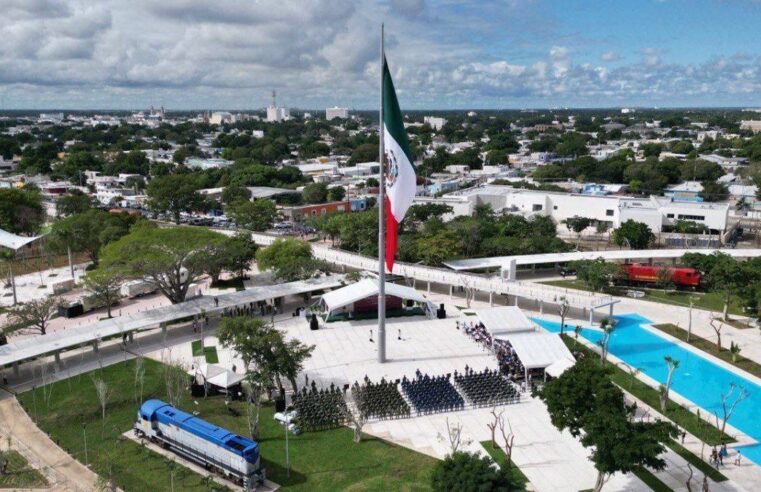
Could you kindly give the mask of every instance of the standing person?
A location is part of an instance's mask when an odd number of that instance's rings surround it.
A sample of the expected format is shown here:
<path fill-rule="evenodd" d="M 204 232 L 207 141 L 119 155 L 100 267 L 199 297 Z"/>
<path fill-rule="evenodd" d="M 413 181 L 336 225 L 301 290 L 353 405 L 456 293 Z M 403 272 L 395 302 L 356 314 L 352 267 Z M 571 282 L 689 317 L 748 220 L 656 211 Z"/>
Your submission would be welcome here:
<path fill-rule="evenodd" d="M 736 466 L 740 466 L 741 464 L 741 454 L 740 450 L 737 450 L 737 453 L 735 457 L 734 463 Z"/>
<path fill-rule="evenodd" d="M 398 340 L 402 340 L 401 331 L 401 329 L 398 329 Z"/>
<path fill-rule="evenodd" d="M 686 431 L 684 430 L 682 431 L 681 440 L 681 444 L 684 444 L 686 436 Z"/>
<path fill-rule="evenodd" d="M 371 343 L 374 343 L 373 336 L 373 331 L 374 330 L 370 329 L 370 333 L 369 340 Z"/>
<path fill-rule="evenodd" d="M 215 296 L 214 299 L 215 307 L 218 307 L 219 303 L 219 301 L 218 297 Z"/>

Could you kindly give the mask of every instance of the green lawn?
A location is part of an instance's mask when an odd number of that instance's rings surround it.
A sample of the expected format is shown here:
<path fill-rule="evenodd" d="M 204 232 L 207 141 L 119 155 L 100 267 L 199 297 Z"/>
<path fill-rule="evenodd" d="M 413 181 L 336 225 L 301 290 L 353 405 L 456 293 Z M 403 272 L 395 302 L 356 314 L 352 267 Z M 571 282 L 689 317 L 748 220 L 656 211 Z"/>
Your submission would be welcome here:
<path fill-rule="evenodd" d="M 202 346 L 201 341 L 197 340 L 191 343 L 192 351 L 194 357 L 204 355 L 207 363 L 211 364 L 215 364 L 219 362 L 216 346 Z"/>
<path fill-rule="evenodd" d="M 674 402 L 670 401 L 665 414 L 668 419 L 710 445 L 718 445 L 722 442 L 736 442 L 731 436 L 725 435 L 722 441 L 720 431 L 713 425 L 698 417 L 690 411 Z M 605 365 L 611 369 L 610 377 L 612 381 L 620 387 L 652 407 L 654 412 L 659 413 L 660 405 L 658 390 L 652 388 L 625 370 L 608 361 Z M 583 352 L 586 357 L 593 357 L 599 359 L 599 355 L 581 344 L 575 344 L 573 336 L 563 335 L 564 340 L 569 349 Z"/>
<path fill-rule="evenodd" d="M 719 353 L 718 348 L 714 341 L 709 341 L 692 333 L 689 344 L 695 347 L 743 370 L 758 377 L 761 377 L 761 364 L 760 364 L 738 354 L 733 362 L 732 355 L 728 348 L 723 346 Z M 687 342 L 687 330 L 681 328 L 673 324 L 668 323 L 664 324 L 654 325 L 654 327 L 684 342 Z"/>
<path fill-rule="evenodd" d="M 36 389 L 36 401 L 39 418 L 38 425 L 78 459 L 84 462 L 83 422 L 86 422 L 88 457 L 93 469 L 104 476 L 111 467 L 117 485 L 126 491 L 170 490 L 170 477 L 166 459 L 120 436 L 131 428 L 138 407 L 134 392 L 134 360 L 95 371 L 108 384 L 111 391 L 105 422 L 101 420 L 100 408 L 90 375 L 77 376 L 54 384 L 48 407 L 44 402 L 42 389 Z M 285 473 L 284 430 L 273 421 L 274 407 L 266 406 L 263 410 L 259 443 L 268 478 L 289 490 L 315 491 L 354 490 L 403 490 L 407 491 L 430 490 L 430 477 L 437 460 L 376 438 L 367 437 L 359 444 L 352 443 L 352 431 L 344 427 L 327 431 L 306 433 L 289 437 L 291 468 L 290 478 Z M 197 407 L 187 394 L 181 409 L 200 411 L 200 417 L 244 435 L 247 428 L 244 417 L 234 417 L 226 412 L 223 397 L 196 399 Z M 145 358 L 144 398 L 165 398 L 166 388 L 157 362 Z M 190 491 L 205 491 L 201 477 L 178 466 L 175 478 L 175 490 Z M 34 397 L 31 391 L 19 395 L 20 403 L 33 416 Z M 244 415 L 242 404 L 232 401 L 231 406 L 239 409 Z"/>
<path fill-rule="evenodd" d="M 491 441 L 482 441 L 480 443 L 495 462 L 502 468 L 506 462 L 507 457 L 503 449 L 499 447 L 493 447 Z M 518 483 L 522 484 L 521 490 L 525 490 L 525 486 L 528 482 L 527 478 L 519 468 L 518 466 L 511 462 L 509 470 L 510 476 Z"/>
<path fill-rule="evenodd" d="M 652 472 L 645 468 L 640 466 L 641 467 L 636 467 L 632 472 L 639 478 L 655 492 L 672 492 L 673 489 L 670 488 L 655 475 Z"/>
<path fill-rule="evenodd" d="M 4 456 L 8 461 L 8 465 L 6 474 L 0 476 L 0 489 L 32 488 L 48 486 L 48 482 L 42 474 L 34 468 L 30 467 L 26 459 L 20 454 L 14 450 L 4 452 Z"/>
<path fill-rule="evenodd" d="M 690 451 L 674 441 L 671 441 L 666 443 L 672 450 L 678 454 L 693 466 L 716 482 L 721 482 L 726 481 L 729 479 L 715 468 Z"/>
<path fill-rule="evenodd" d="M 720 293 L 708 292 L 670 291 L 666 292 L 656 289 L 645 289 L 637 287 L 632 287 L 632 289 L 645 292 L 645 296 L 640 299 L 650 301 L 682 306 L 689 307 L 689 300 L 692 295 L 697 298 L 692 305 L 696 308 L 713 311 L 720 313 L 723 311 L 724 302 Z M 541 282 L 544 284 L 551 285 L 563 288 L 591 291 L 582 281 L 569 279 Z M 743 315 L 742 308 L 736 299 L 730 303 L 729 314 L 738 315 Z M 608 292 L 613 295 L 625 296 L 627 288 L 617 287 L 611 287 Z"/>

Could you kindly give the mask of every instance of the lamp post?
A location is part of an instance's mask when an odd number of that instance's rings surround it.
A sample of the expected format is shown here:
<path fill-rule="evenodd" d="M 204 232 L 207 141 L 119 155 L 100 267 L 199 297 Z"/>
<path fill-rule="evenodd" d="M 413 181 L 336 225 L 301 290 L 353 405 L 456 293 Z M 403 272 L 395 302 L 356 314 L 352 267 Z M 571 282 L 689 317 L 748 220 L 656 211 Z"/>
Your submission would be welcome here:
<path fill-rule="evenodd" d="M 83 420 L 82 424 L 83 434 L 84 448 L 85 462 L 85 466 L 87 466 L 89 461 L 88 456 L 86 429 L 87 423 Z"/>
<path fill-rule="evenodd" d="M 290 415 L 286 407 L 285 416 L 285 441 L 286 463 L 286 468 L 287 476 L 290 477 L 290 470 L 289 447 L 289 439 L 288 435 L 289 433 Z"/>

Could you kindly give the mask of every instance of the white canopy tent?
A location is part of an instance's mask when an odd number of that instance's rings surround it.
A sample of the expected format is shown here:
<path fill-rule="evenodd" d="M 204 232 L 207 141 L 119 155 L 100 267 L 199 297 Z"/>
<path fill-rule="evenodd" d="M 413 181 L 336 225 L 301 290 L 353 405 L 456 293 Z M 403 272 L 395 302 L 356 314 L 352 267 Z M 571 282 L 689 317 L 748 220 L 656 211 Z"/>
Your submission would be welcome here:
<path fill-rule="evenodd" d="M 575 363 L 575 359 L 568 359 L 564 358 L 556 361 L 549 366 L 545 368 L 545 374 L 550 376 L 556 378 L 563 374 L 567 370 L 571 368 Z"/>
<path fill-rule="evenodd" d="M 200 379 L 199 384 L 203 384 L 204 379 L 208 384 L 222 388 L 227 389 L 241 382 L 246 376 L 229 371 L 222 367 L 214 364 L 203 363 L 187 372 L 198 381 Z"/>
<path fill-rule="evenodd" d="M 553 370 L 561 373 L 570 366 L 563 368 L 563 365 L 575 360 L 573 356 L 561 338 L 559 334 L 536 331 L 532 332 L 515 333 L 506 337 L 509 341 L 523 365 L 526 372 L 526 380 L 528 380 L 528 370 L 533 369 L 546 369 L 556 364 Z"/>
<path fill-rule="evenodd" d="M 518 306 L 503 306 L 475 310 L 476 315 L 492 336 L 497 336 L 520 332 L 529 332 L 537 330 L 534 324 Z"/>
<path fill-rule="evenodd" d="M 362 279 L 362 280 L 327 293 L 323 294 L 319 302 L 327 317 L 337 310 L 349 306 L 358 301 L 378 295 L 379 289 L 377 279 Z M 406 286 L 386 282 L 385 287 L 385 292 L 386 296 L 392 296 L 425 304 L 430 312 L 433 308 L 432 304 L 421 294 L 414 289 Z"/>

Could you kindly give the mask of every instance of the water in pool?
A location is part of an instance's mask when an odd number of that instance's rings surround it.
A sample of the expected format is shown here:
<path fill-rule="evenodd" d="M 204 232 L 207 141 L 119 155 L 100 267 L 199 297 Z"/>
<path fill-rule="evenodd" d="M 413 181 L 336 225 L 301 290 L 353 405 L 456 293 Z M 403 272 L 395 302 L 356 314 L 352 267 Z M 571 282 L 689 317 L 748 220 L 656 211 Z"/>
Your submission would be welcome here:
<path fill-rule="evenodd" d="M 711 361 L 684 348 L 677 344 L 640 326 L 652 322 L 637 314 L 614 316 L 618 321 L 609 341 L 609 352 L 653 379 L 664 384 L 667 376 L 667 367 L 663 357 L 669 356 L 681 362 L 672 379 L 672 390 L 713 414 L 717 412 L 721 419 L 721 394 L 728 392 L 731 382 L 743 387 L 751 394 L 747 399 L 739 403 L 729 423 L 755 440 L 761 442 L 761 420 L 758 415 L 761 405 L 761 386 L 722 367 Z M 742 446 L 743 455 L 761 466 L 761 445 Z M 583 327 L 581 333 L 582 337 L 596 344 L 602 338 L 602 331 Z M 560 332 L 560 323 L 535 318 L 531 319 L 549 332 Z M 569 333 L 573 336 L 573 327 Z"/>

